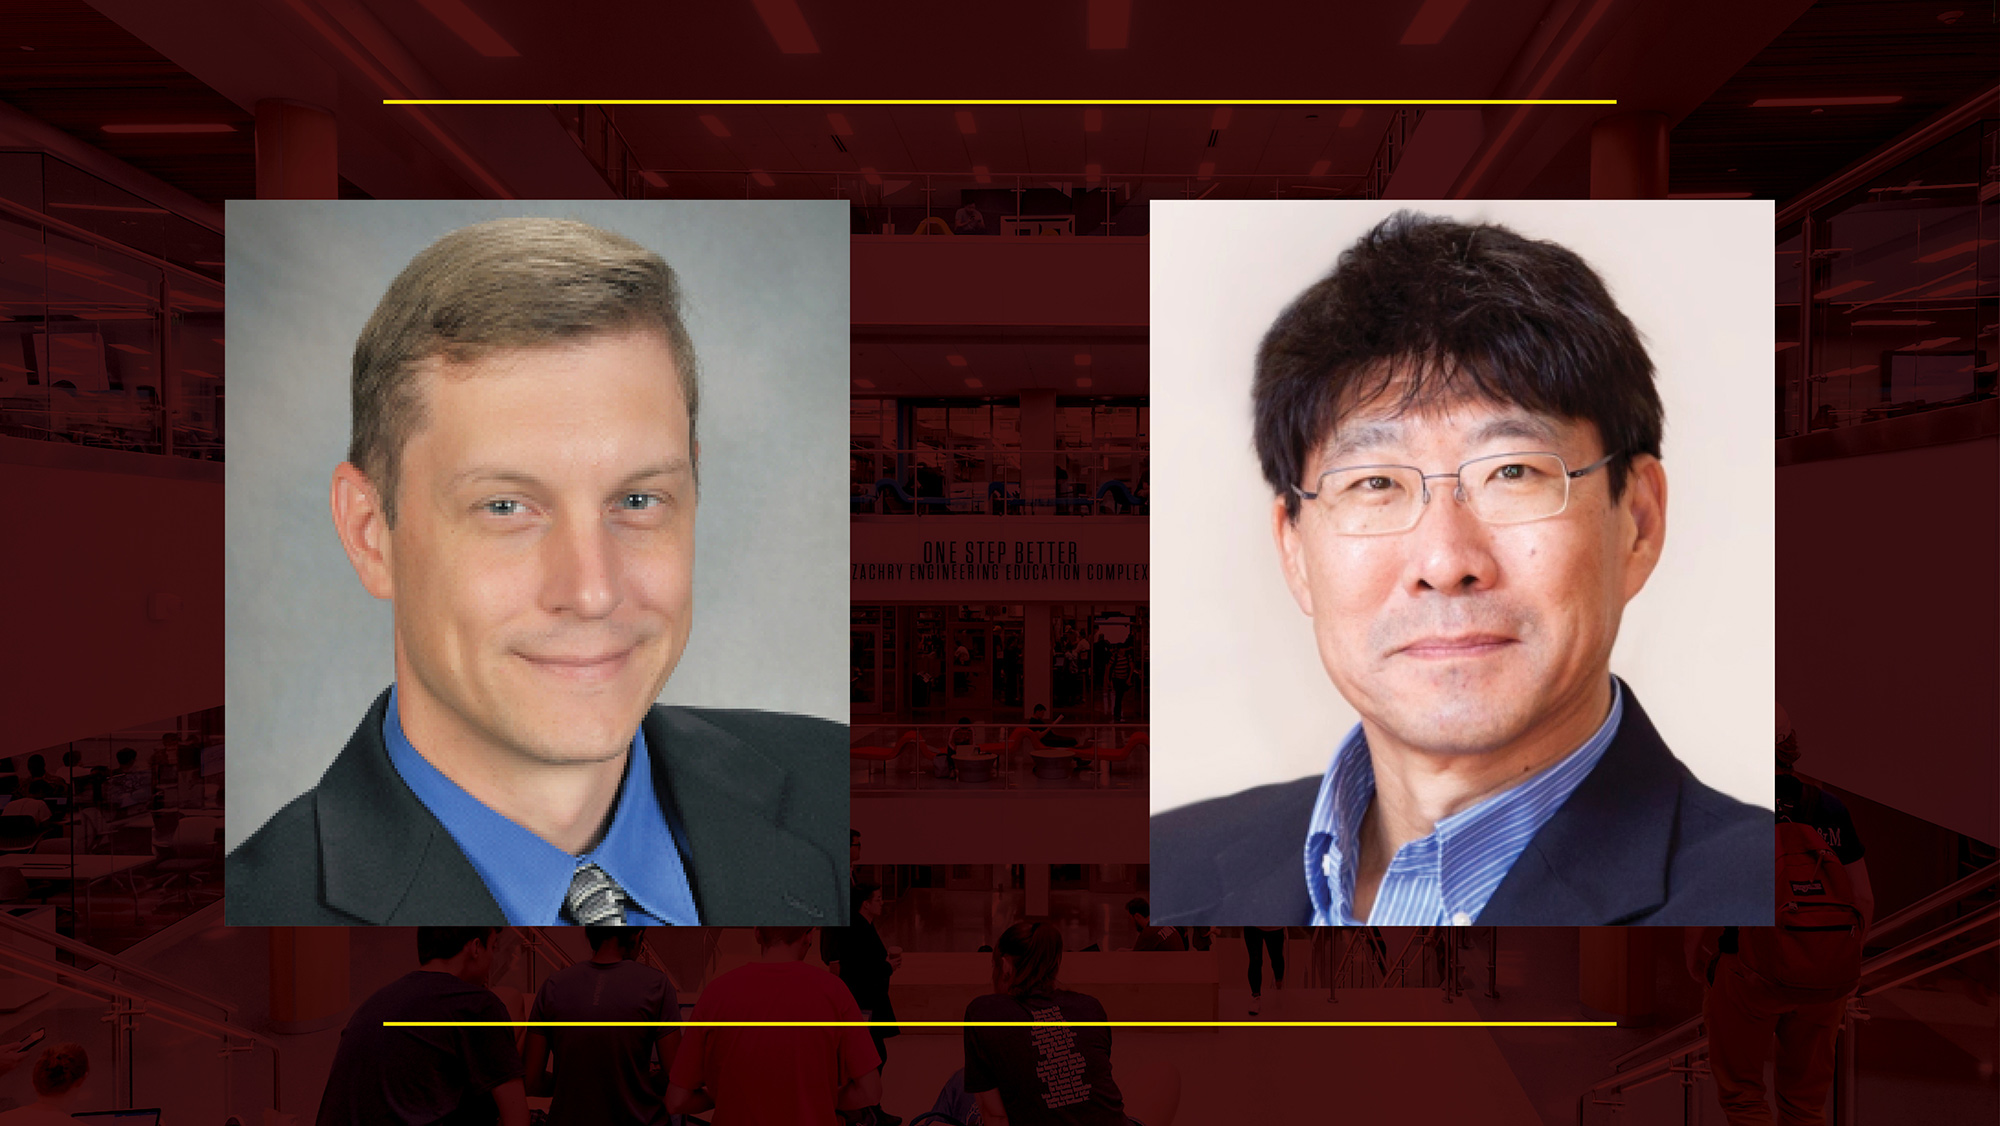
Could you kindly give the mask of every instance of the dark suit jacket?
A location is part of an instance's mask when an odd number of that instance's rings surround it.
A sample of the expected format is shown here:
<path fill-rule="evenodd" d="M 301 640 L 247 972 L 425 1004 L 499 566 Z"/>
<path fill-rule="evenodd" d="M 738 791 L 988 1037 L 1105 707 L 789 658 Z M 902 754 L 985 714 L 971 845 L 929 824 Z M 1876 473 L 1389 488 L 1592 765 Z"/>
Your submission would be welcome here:
<path fill-rule="evenodd" d="M 1699 782 L 1668 750 L 1628 687 L 1619 729 L 1596 767 L 1529 842 L 1476 920 L 1478 925 L 1771 925 L 1774 911 L 1774 820 L 1770 811 L 1735 800 Z M 1321 780 L 1318 775 L 1170 810 L 1151 819 L 1151 888 L 1154 923 L 1217 925 L 1309 925 L 1313 914 L 1304 871 L 1304 849 Z"/>
<path fill-rule="evenodd" d="M 844 921 L 850 906 L 845 858 L 848 804 L 844 730 L 836 723 L 780 713 L 655 706 L 643 721 L 657 798 L 683 829 L 685 867 L 703 925 L 815 925 Z M 288 804 L 226 857 L 226 922 L 231 925 L 507 925 L 502 910 L 452 837 L 395 772 L 380 732 L 389 694 L 385 689 L 316 787 Z"/>

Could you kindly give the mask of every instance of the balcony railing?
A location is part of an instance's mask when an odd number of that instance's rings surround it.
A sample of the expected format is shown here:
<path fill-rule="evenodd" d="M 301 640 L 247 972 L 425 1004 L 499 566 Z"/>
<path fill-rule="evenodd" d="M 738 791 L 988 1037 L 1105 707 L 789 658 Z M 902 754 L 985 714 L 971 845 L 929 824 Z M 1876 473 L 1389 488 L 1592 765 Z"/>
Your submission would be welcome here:
<path fill-rule="evenodd" d="M 1102 446 L 1048 450 L 919 447 L 908 449 L 860 448 L 850 449 L 850 508 L 854 515 L 1041 515 L 1147 515 L 1150 491 L 1148 452 L 1143 446 Z"/>

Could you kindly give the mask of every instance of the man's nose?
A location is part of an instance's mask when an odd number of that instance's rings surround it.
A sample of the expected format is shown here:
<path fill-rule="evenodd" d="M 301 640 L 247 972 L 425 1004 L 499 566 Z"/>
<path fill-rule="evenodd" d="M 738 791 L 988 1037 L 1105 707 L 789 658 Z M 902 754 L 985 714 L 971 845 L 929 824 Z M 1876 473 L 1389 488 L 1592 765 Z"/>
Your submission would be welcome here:
<path fill-rule="evenodd" d="M 544 609 L 595 618 L 609 614 L 620 603 L 620 554 L 614 531 L 606 521 L 595 515 L 561 518 L 543 545 L 545 573 L 544 588 Z"/>
<path fill-rule="evenodd" d="M 1410 566 L 1410 580 L 1413 588 L 1449 592 L 1488 588 L 1497 577 L 1497 564 L 1491 549 L 1489 527 L 1475 515 L 1463 499 L 1457 476 L 1444 476 L 1426 481 L 1430 496 L 1415 527 L 1405 534 Z"/>

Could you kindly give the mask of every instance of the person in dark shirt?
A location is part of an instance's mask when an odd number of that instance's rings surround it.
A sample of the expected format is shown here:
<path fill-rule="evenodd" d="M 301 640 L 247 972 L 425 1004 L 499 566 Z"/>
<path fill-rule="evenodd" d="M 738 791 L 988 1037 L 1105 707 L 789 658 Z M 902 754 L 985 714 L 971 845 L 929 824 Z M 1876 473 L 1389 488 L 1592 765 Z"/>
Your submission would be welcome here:
<path fill-rule="evenodd" d="M 658 1126 L 666 1121 L 664 1078 L 650 1066 L 656 1045 L 663 1067 L 671 1067 L 678 1044 L 679 1029 L 669 1023 L 640 1027 L 529 1028 L 525 1051 L 527 1086 L 530 1093 L 552 1095 L 547 1126 Z M 663 1022 L 679 1020 L 678 993 L 664 972 L 636 961 L 647 934 L 644 927 L 595 926 L 583 928 L 594 955 L 555 973 L 541 986 L 529 1017 L 531 1021 Z M 553 1076 L 544 1071 L 551 1050 L 557 1059 Z"/>
<path fill-rule="evenodd" d="M 1000 935 L 994 950 L 994 993 L 973 999 L 964 1013 L 967 1022 L 1014 1021 L 1050 1022 L 1044 1027 L 966 1027 L 964 1089 L 976 1099 L 982 1122 L 1032 1126 L 1128 1126 L 1123 1098 L 1112 1076 L 1111 1056 L 1112 1035 L 1103 1006 L 1093 996 L 1061 989 L 1057 980 L 1063 949 L 1059 928 L 1045 922 L 1016 922 Z"/>
<path fill-rule="evenodd" d="M 886 1026 L 874 1022 L 895 1021 L 895 1014 L 889 996 L 890 977 L 900 966 L 900 954 L 892 956 L 873 925 L 884 909 L 881 885 L 861 880 L 853 885 L 850 927 L 825 931 L 823 954 L 829 967 L 849 988 L 858 1006 L 867 1013 L 871 1024 L 869 1032 L 882 1065 L 887 1059 L 886 1040 L 901 1033 L 893 1024 Z M 878 1126 L 895 1126 L 902 1118 L 887 1113 L 878 1106 L 873 1109 Z"/>
<path fill-rule="evenodd" d="M 507 1027 L 383 1027 L 387 1021 L 507 1022 L 505 1007 L 484 985 L 491 967 L 494 927 L 418 927 L 417 942 L 420 968 L 386 985 L 357 1007 L 342 1034 L 316 1118 L 317 1126 L 425 1126 L 528 1126 L 521 1062 Z"/>
<path fill-rule="evenodd" d="M 1135 897 L 1127 901 L 1126 909 L 1138 934 L 1133 951 L 1173 950 L 1182 951 L 1187 949 L 1187 942 L 1178 929 L 1171 926 L 1153 927 L 1150 923 L 1150 904 L 1144 897 Z"/>
<path fill-rule="evenodd" d="M 1052 721 L 1048 719 L 1045 705 L 1035 704 L 1026 726 L 1032 731 L 1043 746 L 1055 748 L 1069 748 L 1078 746 L 1078 742 L 1075 738 L 1057 733 L 1051 730 L 1052 724 L 1060 724 L 1065 717 L 1059 715 Z"/>

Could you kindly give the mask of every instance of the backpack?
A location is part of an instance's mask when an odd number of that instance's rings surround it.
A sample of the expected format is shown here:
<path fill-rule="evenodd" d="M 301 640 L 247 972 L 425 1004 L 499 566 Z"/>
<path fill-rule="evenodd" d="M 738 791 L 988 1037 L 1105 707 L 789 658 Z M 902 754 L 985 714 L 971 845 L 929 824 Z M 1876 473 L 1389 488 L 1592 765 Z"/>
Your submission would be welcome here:
<path fill-rule="evenodd" d="M 1784 999 L 1800 1003 L 1831 1001 L 1853 992 L 1860 976 L 1862 918 L 1850 876 L 1817 827 L 1804 820 L 1787 820 L 1776 823 L 1776 907 L 1773 927 L 1739 927 L 1739 956 L 1744 967 L 1775 988 Z M 1793 817 L 1809 817 L 1819 808 L 1820 790 L 1807 786 Z"/>

